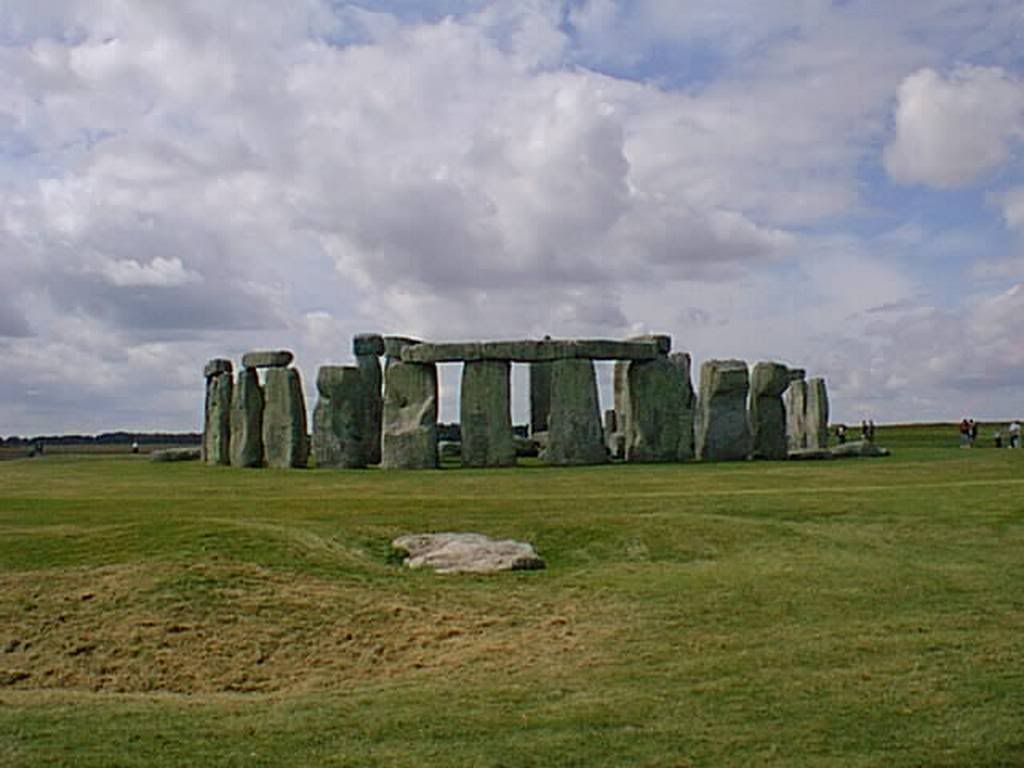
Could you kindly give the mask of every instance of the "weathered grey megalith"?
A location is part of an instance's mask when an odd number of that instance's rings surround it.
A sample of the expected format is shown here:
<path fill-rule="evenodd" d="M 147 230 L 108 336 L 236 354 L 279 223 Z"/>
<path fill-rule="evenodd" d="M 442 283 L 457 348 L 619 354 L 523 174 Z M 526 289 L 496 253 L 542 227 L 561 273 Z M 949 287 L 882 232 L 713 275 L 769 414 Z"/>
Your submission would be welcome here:
<path fill-rule="evenodd" d="M 244 368 L 239 373 L 232 396 L 230 425 L 231 431 L 230 464 L 236 467 L 259 467 L 263 465 L 264 458 L 262 434 L 264 399 L 256 368 Z"/>
<path fill-rule="evenodd" d="M 321 366 L 318 371 L 316 383 L 319 396 L 313 415 L 312 448 L 317 468 L 361 468 L 366 466 L 364 431 L 366 424 L 366 404 L 367 396 L 359 369 L 354 366 Z"/>
<path fill-rule="evenodd" d="M 784 399 L 787 421 L 786 425 L 787 445 L 788 451 L 800 451 L 808 448 L 806 426 L 807 395 L 808 389 L 806 380 L 801 377 L 792 380 L 784 395 Z"/>
<path fill-rule="evenodd" d="M 787 458 L 786 412 L 782 396 L 790 384 L 790 372 L 787 366 L 772 362 L 757 362 L 751 371 L 750 392 L 750 419 L 753 448 L 752 455 L 756 458 L 772 460 L 783 460 Z"/>
<path fill-rule="evenodd" d="M 747 398 L 749 386 L 749 375 L 746 363 L 739 360 L 708 360 L 701 366 L 698 428 L 696 436 L 696 451 L 699 459 L 713 461 L 746 459 L 751 453 L 751 438 L 747 410 Z"/>
<path fill-rule="evenodd" d="M 293 352 L 285 350 L 270 350 L 268 351 L 252 351 L 244 354 L 242 358 L 242 365 L 246 368 L 259 368 L 288 367 L 294 358 Z"/>
<path fill-rule="evenodd" d="M 462 440 L 461 451 L 463 467 L 498 467 L 515 465 L 516 455 L 510 411 L 510 363 L 503 361 L 474 361 L 464 363 L 461 386 L 460 419 Z"/>
<path fill-rule="evenodd" d="M 825 380 L 821 378 L 812 378 L 807 383 L 806 417 L 805 424 L 807 439 L 807 448 L 814 449 L 824 449 L 828 447 L 828 434 L 829 404 Z"/>
<path fill-rule="evenodd" d="M 206 389 L 204 411 L 204 429 L 201 453 L 205 464 L 228 465 L 230 461 L 230 416 L 233 381 L 231 360 L 215 359 L 208 362 L 204 368 L 206 379 Z"/>
<path fill-rule="evenodd" d="M 630 462 L 671 462 L 692 459 L 693 428 L 693 412 L 692 391 L 688 379 L 684 379 L 684 368 L 664 356 L 654 360 L 629 362 L 626 367 L 624 389 L 625 459 Z"/>
<path fill-rule="evenodd" d="M 277 468 L 305 468 L 308 464 L 309 445 L 305 402 L 299 372 L 293 368 L 272 367 L 267 371 L 264 390 L 265 404 L 263 419 L 263 441 L 267 466 Z"/>
<path fill-rule="evenodd" d="M 383 405 L 381 466 L 390 469 L 413 469 L 436 468 L 438 464 L 437 443 L 438 382 L 436 365 L 431 364 L 404 363 L 389 350 L 385 370 L 384 401 Z"/>
<path fill-rule="evenodd" d="M 587 359 L 565 359 L 552 362 L 551 377 L 551 406 L 547 444 L 541 456 L 546 463 L 554 465 L 577 465 L 603 463 L 607 461 L 607 451 L 604 445 L 595 372 L 592 361 Z"/>
<path fill-rule="evenodd" d="M 547 362 L 529 363 L 530 434 L 535 434 L 547 431 L 550 412 L 551 390 L 551 363 Z"/>
<path fill-rule="evenodd" d="M 379 464 L 381 460 L 381 424 L 383 405 L 382 385 L 383 377 L 379 356 L 385 352 L 384 338 L 377 334 L 359 334 L 353 338 L 353 351 L 366 393 L 363 436 L 365 459 L 367 464 Z"/>

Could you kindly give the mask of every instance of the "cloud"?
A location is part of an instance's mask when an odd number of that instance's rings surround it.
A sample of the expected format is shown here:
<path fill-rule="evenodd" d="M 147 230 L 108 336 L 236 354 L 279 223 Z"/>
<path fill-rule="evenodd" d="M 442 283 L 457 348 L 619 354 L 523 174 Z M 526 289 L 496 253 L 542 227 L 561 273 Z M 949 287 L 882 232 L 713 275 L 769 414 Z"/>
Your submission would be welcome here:
<path fill-rule="evenodd" d="M 1001 68 L 963 65 L 957 68 L 946 78 L 931 68 L 921 69 L 906 78 L 900 86 L 895 116 L 896 134 L 885 149 L 884 158 L 886 168 L 892 178 L 904 184 L 920 183 L 940 188 L 950 188 L 968 185 L 1009 162 L 1013 144 L 1024 136 L 1024 83 Z"/>

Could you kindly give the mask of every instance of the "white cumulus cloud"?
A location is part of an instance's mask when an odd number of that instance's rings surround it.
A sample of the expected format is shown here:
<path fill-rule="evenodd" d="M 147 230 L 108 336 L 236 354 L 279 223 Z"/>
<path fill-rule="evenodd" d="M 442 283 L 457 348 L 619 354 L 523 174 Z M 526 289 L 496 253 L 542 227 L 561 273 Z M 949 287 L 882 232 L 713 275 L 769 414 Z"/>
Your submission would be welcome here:
<path fill-rule="evenodd" d="M 885 165 L 891 177 L 902 183 L 919 183 L 940 188 L 951 188 L 971 184 L 985 174 L 997 169 L 1009 160 L 1014 143 L 1024 137 L 1024 82 L 999 67 L 959 66 L 947 77 L 929 67 L 919 70 L 906 78 L 900 86 L 895 117 L 896 134 L 884 150 Z"/>

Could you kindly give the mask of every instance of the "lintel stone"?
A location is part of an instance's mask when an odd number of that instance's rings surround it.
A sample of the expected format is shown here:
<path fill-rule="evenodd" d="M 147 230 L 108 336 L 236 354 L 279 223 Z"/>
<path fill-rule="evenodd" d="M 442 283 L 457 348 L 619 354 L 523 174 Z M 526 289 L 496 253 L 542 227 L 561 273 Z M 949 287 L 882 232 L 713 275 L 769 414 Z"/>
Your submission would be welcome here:
<path fill-rule="evenodd" d="M 570 359 L 613 360 L 652 360 L 659 356 L 662 343 L 656 340 L 626 341 L 592 339 L 588 340 L 530 340 L 483 342 L 425 343 L 407 345 L 401 349 L 401 358 L 404 362 L 421 363 L 465 362 L 485 360 L 498 360 L 516 362 L 541 362 Z"/>
<path fill-rule="evenodd" d="M 385 352 L 385 344 L 383 336 L 379 334 L 369 333 L 356 334 L 353 338 L 353 354 L 356 356 L 369 355 L 382 356 Z"/>
<path fill-rule="evenodd" d="M 233 366 L 231 361 L 227 359 L 216 358 L 208 361 L 204 368 L 204 377 L 208 379 L 221 374 L 233 372 Z"/>
<path fill-rule="evenodd" d="M 243 367 L 248 368 L 267 368 L 286 367 L 293 361 L 294 357 L 292 351 L 282 350 L 263 350 L 259 351 L 252 351 L 243 355 L 242 360 Z"/>

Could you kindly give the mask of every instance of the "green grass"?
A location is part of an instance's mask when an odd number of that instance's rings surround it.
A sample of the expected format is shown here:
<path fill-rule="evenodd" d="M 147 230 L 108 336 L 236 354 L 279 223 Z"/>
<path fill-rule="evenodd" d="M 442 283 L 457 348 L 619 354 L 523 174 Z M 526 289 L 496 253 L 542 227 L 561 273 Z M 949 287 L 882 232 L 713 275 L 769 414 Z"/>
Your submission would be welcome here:
<path fill-rule="evenodd" d="M 955 427 L 880 428 L 877 441 L 895 450 L 891 458 L 822 462 L 657 465 L 424 472 L 246 471 L 187 464 L 152 464 L 139 456 L 56 456 L 0 463 L 0 766 L 317 765 L 344 766 L 1024 766 L 1024 451 L 958 448 Z M 532 541 L 548 562 L 547 570 L 490 577 L 441 576 L 404 570 L 389 561 L 389 540 L 404 532 L 465 529 Z"/>

